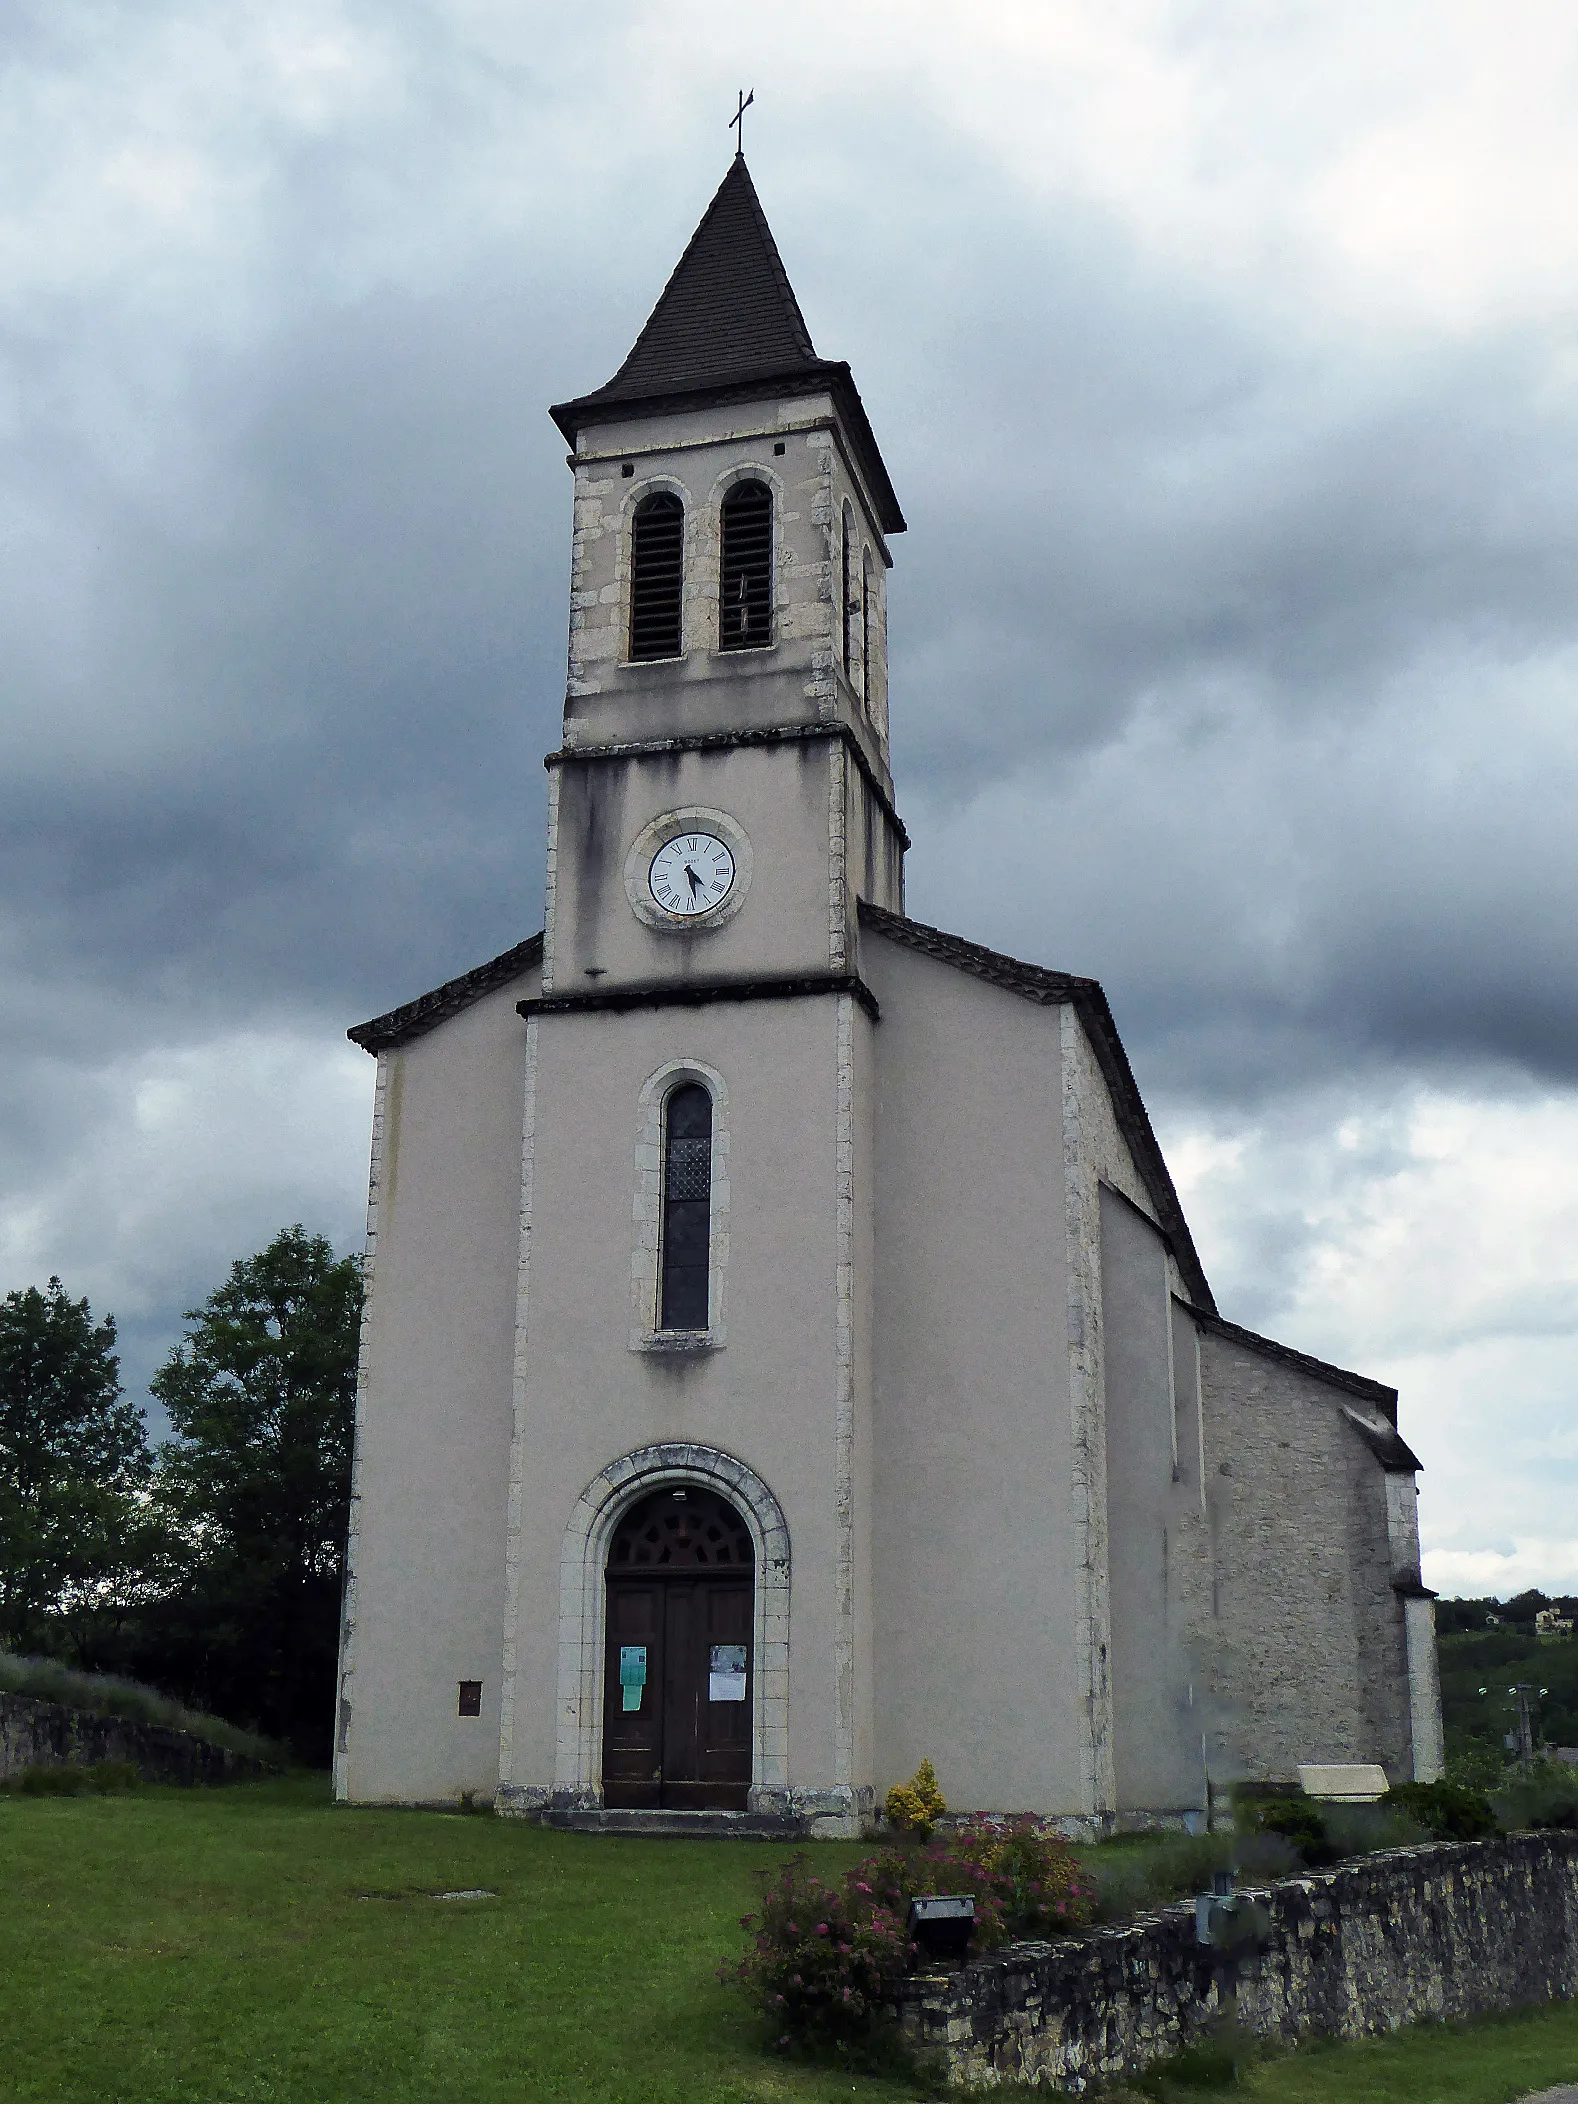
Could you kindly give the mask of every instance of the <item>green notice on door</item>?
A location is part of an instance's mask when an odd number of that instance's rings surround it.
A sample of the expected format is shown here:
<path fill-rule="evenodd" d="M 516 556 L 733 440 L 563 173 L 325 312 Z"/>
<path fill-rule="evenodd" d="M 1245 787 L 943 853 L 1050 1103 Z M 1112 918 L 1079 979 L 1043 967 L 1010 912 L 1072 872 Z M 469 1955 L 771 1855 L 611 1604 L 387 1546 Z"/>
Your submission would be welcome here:
<path fill-rule="evenodd" d="M 621 1646 L 620 1651 L 620 1681 L 622 1692 L 622 1707 L 625 1712 L 637 1711 L 641 1708 L 643 1691 L 647 1678 L 647 1646 Z"/>

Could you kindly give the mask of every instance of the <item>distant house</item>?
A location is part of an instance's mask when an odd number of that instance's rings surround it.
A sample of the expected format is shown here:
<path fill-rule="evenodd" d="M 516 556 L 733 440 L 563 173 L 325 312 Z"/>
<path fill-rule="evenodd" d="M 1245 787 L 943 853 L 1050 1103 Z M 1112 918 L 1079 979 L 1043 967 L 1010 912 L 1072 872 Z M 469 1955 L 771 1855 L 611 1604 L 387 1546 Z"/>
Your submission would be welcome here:
<path fill-rule="evenodd" d="M 1536 1611 L 1535 1628 L 1537 1638 L 1544 1640 L 1556 1640 L 1571 1637 L 1574 1629 L 1573 1619 L 1562 1616 L 1556 1607 Z"/>

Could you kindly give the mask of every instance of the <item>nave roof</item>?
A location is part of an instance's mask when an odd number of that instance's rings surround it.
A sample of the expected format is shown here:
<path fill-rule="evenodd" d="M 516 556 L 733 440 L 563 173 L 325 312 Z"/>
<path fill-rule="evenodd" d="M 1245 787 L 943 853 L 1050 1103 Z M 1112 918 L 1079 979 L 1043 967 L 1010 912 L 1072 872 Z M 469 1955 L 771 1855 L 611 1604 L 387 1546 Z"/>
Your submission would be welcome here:
<path fill-rule="evenodd" d="M 418 997 L 347 1031 L 347 1037 L 372 1055 L 416 1038 L 542 962 L 544 934 L 540 931 L 492 959 Z"/>

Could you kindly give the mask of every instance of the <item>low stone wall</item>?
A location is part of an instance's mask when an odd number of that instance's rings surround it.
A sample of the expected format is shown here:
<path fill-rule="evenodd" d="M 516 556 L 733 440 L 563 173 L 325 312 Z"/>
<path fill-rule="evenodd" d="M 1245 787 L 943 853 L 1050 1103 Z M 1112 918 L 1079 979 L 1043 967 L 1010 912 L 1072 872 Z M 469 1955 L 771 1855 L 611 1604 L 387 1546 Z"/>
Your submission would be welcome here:
<path fill-rule="evenodd" d="M 1255 2035 L 1291 2042 L 1314 2035 L 1356 2038 L 1427 2018 L 1461 2018 L 1569 1996 L 1578 1991 L 1578 1832 L 1541 1832 L 1471 1843 L 1442 1843 L 1389 1852 L 1245 1894 L 1263 1909 L 1258 1947 L 1232 1956 L 1197 1943 L 1193 1902 L 1051 1943 L 1021 1943 L 949 1974 L 917 1975 L 908 1985 L 899 2016 L 913 2045 L 945 2056 L 953 2082 L 987 2089 L 1016 2079 L 1073 2095 L 1142 2068 L 1199 2040 L 1228 2009 Z"/>
<path fill-rule="evenodd" d="M 264 1763 L 174 1729 L 77 1709 L 10 1694 L 0 1694 L 0 1780 L 34 1764 L 90 1764 L 103 1761 L 134 1762 L 148 1781 L 188 1785 L 216 1784 L 258 1777 L 276 1772 Z"/>

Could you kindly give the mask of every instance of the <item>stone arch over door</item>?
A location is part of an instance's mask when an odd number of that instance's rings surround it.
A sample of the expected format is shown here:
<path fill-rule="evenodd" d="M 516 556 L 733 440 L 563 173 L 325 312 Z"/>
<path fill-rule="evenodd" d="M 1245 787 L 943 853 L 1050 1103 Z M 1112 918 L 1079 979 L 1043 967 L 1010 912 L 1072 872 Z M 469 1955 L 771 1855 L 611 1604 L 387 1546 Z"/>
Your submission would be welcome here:
<path fill-rule="evenodd" d="M 751 1810 L 787 1811 L 788 1677 L 790 1546 L 783 1510 L 766 1483 L 742 1462 L 724 1452 L 692 1442 L 652 1444 L 630 1452 L 601 1471 L 578 1498 L 566 1530 L 561 1556 L 558 1661 L 558 1710 L 553 1801 L 561 1806 L 592 1807 L 600 1804 L 606 1617 L 605 1568 L 613 1535 L 629 1506 L 664 1486 L 693 1484 L 715 1490 L 738 1510 L 749 1528 L 756 1559 L 753 1642 Z"/>

